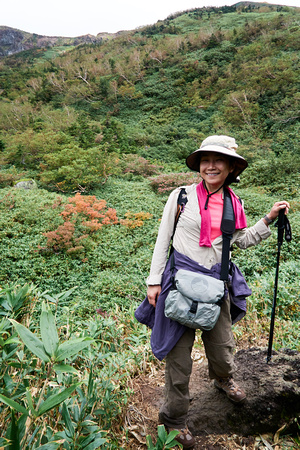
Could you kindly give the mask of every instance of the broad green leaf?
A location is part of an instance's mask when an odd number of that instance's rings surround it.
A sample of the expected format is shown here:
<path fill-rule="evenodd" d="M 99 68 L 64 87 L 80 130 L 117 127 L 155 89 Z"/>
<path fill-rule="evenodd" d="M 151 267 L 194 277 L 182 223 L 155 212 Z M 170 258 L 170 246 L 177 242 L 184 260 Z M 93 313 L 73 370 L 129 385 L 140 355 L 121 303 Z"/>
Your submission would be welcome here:
<path fill-rule="evenodd" d="M 93 431 L 89 427 L 89 432 L 88 436 L 83 438 L 83 435 L 81 440 L 80 438 L 80 447 L 83 449 L 85 449 L 89 444 L 93 442 L 96 436 Z M 86 426 L 87 425 L 82 425 L 83 423 L 82 421 L 81 424 L 82 426 Z M 99 427 L 97 427 L 97 430 L 99 430 Z"/>
<path fill-rule="evenodd" d="M 70 434 L 73 439 L 75 431 L 69 412 L 68 409 L 65 403 L 63 403 L 62 412 L 62 416 L 66 427 Z"/>
<path fill-rule="evenodd" d="M 107 440 L 101 437 L 96 437 L 95 440 L 88 445 L 84 447 L 83 446 L 84 450 L 95 450 L 97 449 L 107 442 Z"/>
<path fill-rule="evenodd" d="M 53 303 L 58 303 L 58 301 L 61 302 L 63 301 L 70 296 L 75 289 L 77 289 L 77 286 L 76 286 L 66 291 L 62 292 L 53 296 L 47 294 L 48 291 L 45 291 L 41 296 L 45 297 L 47 300 Z"/>
<path fill-rule="evenodd" d="M 147 435 L 146 437 L 147 449 L 150 450 L 155 450 L 156 447 L 153 444 L 153 443 L 152 439 L 150 435 Z"/>
<path fill-rule="evenodd" d="M 70 289 L 66 291 L 62 292 L 57 295 L 57 299 L 61 300 L 60 301 L 64 300 L 70 296 L 73 292 L 75 290 L 79 287 L 77 286 L 75 286 Z"/>
<path fill-rule="evenodd" d="M 10 352 L 11 353 L 5 354 L 5 357 L 3 353 L 3 361 L 8 361 L 10 365 L 13 365 L 13 363 L 8 360 L 15 354 L 18 354 L 18 348 L 16 348 L 14 349 Z"/>
<path fill-rule="evenodd" d="M 94 381 L 93 372 L 93 368 L 91 368 L 89 376 L 88 385 L 88 398 L 92 398 L 91 397 L 93 393 Z"/>
<path fill-rule="evenodd" d="M 12 309 L 10 303 L 6 300 L 3 299 L 1 302 L 1 307 L 5 309 L 7 311 L 6 313 L 4 312 L 0 313 L 3 315 L 7 315 L 7 312 L 12 312 Z"/>
<path fill-rule="evenodd" d="M 39 450 L 41 449 L 48 450 L 57 450 L 64 442 L 64 440 L 59 441 L 61 442 L 49 442 L 43 445 L 38 447 Z"/>
<path fill-rule="evenodd" d="M 54 394 L 48 397 L 42 404 L 39 409 L 36 416 L 40 416 L 60 404 L 64 402 L 74 391 L 81 383 L 77 383 L 57 394 Z"/>
<path fill-rule="evenodd" d="M 46 307 L 45 303 L 43 301 L 42 308 L 42 312 L 40 318 L 40 326 L 42 341 L 46 351 L 51 357 L 54 357 L 59 343 L 59 340 L 57 331 L 54 317 L 50 309 Z"/>
<path fill-rule="evenodd" d="M 36 417 L 36 413 L 33 403 L 31 393 L 27 387 L 26 392 L 26 396 L 29 408 L 32 414 Z"/>
<path fill-rule="evenodd" d="M 168 435 L 167 439 L 166 440 L 166 444 L 168 444 L 173 441 L 178 434 L 179 434 L 181 433 L 177 430 L 172 430 Z"/>
<path fill-rule="evenodd" d="M 9 319 L 10 321 L 14 326 L 24 344 L 28 347 L 27 348 L 39 358 L 43 360 L 44 362 L 48 362 L 51 360 L 50 359 L 46 352 L 43 344 L 31 331 L 21 324 L 16 321 L 12 319 Z"/>
<path fill-rule="evenodd" d="M 59 346 L 56 353 L 56 361 L 62 361 L 62 360 L 70 358 L 75 355 L 88 346 L 90 345 L 95 341 L 91 338 L 85 338 L 78 338 L 69 340 L 59 345 Z"/>
<path fill-rule="evenodd" d="M 29 412 L 21 405 L 16 402 L 13 400 L 1 394 L 0 395 L 0 401 L 4 403 L 15 410 L 23 414 L 28 415 Z"/>
<path fill-rule="evenodd" d="M 171 449 L 175 447 L 176 446 L 180 448 L 180 449 L 183 448 L 181 444 L 177 441 L 176 442 L 175 438 L 179 433 L 180 432 L 176 430 L 172 430 L 174 431 L 171 431 L 165 443 L 166 448 Z"/>
<path fill-rule="evenodd" d="M 0 298 L 1 306 L 3 307 L 12 314 L 17 313 L 21 310 L 28 297 L 28 294 L 32 291 L 33 287 L 27 284 L 22 287 L 16 285 L 8 288 L 0 292 L 0 295 L 5 293 L 5 297 Z"/>
<path fill-rule="evenodd" d="M 18 423 L 15 417 L 15 414 L 13 409 L 11 412 L 11 424 L 9 436 L 10 443 L 9 450 L 20 450 L 19 434 Z"/>
<path fill-rule="evenodd" d="M 55 364 L 53 367 L 54 371 L 57 373 L 68 373 L 79 374 L 79 371 L 73 367 L 69 365 L 63 364 Z"/>
<path fill-rule="evenodd" d="M 171 449 L 176 448 L 183 449 L 182 443 L 181 445 L 178 441 L 174 440 L 167 444 L 168 443 L 166 443 L 164 448 L 167 449 Z"/>
<path fill-rule="evenodd" d="M 17 335 L 14 335 L 10 337 L 4 341 L 5 346 L 6 345 L 13 344 L 20 344 L 21 342 L 17 337 Z"/>
<path fill-rule="evenodd" d="M 157 429 L 158 431 L 158 438 L 162 441 L 160 442 L 165 443 L 167 437 L 167 433 L 165 428 L 164 425 L 159 425 Z"/>

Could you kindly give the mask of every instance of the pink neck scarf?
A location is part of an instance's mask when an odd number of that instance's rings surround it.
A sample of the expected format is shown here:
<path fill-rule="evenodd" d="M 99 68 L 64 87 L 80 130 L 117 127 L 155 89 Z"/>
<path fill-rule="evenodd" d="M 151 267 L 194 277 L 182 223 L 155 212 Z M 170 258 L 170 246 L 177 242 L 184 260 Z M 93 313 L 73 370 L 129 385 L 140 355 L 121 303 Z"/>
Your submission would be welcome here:
<path fill-rule="evenodd" d="M 208 207 L 205 211 L 205 205 L 207 197 L 207 192 L 204 186 L 203 181 L 202 181 L 197 185 L 196 189 L 200 211 L 201 218 L 201 222 L 200 239 L 199 244 L 200 246 L 211 247 L 211 220 L 210 213 Z M 235 217 L 235 225 L 236 229 L 241 229 L 247 227 L 247 222 L 245 214 L 241 204 L 238 198 L 231 188 L 227 187 L 227 188 L 230 193 L 234 211 Z"/>

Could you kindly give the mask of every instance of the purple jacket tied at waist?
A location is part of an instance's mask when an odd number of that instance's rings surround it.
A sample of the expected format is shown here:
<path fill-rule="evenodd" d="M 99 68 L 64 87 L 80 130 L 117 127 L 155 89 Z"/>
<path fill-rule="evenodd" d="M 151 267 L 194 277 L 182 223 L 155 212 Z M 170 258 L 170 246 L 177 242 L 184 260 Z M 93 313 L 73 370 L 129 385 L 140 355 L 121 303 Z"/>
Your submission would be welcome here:
<path fill-rule="evenodd" d="M 135 317 L 141 323 L 146 325 L 152 329 L 151 340 L 151 345 L 153 353 L 159 360 L 163 360 L 184 333 L 187 328 L 183 325 L 166 317 L 164 313 L 165 301 L 171 286 L 170 258 L 169 258 L 162 277 L 162 289 L 157 301 L 156 308 L 149 304 L 147 296 L 135 312 Z M 251 291 L 239 269 L 232 262 L 231 265 L 229 280 L 231 287 L 230 298 L 231 296 L 231 313 L 232 323 L 235 323 L 246 315 L 246 301 L 245 297 L 251 295 Z M 175 268 L 175 272 L 180 269 L 189 270 L 193 272 L 198 272 L 220 279 L 221 263 L 215 264 L 210 270 L 201 265 L 184 255 L 178 252 L 174 248 Z"/>

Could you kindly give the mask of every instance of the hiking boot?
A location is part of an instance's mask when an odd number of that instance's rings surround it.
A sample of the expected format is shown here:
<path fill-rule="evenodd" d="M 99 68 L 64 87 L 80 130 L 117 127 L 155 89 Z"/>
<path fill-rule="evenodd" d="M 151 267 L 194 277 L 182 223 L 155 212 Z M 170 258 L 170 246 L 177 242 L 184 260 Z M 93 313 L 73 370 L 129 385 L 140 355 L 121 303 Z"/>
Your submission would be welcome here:
<path fill-rule="evenodd" d="M 232 402 L 237 403 L 241 403 L 246 399 L 246 395 L 243 389 L 239 387 L 237 383 L 235 383 L 232 377 L 227 377 L 229 378 L 219 378 L 214 380 L 214 383 L 215 387 L 225 392 L 227 396 Z"/>
<path fill-rule="evenodd" d="M 192 434 L 186 426 L 184 429 L 177 430 L 179 429 L 167 427 L 167 431 L 170 432 L 174 430 L 181 432 L 175 438 L 176 441 L 182 445 L 183 449 L 189 449 L 195 446 L 196 441 Z"/>

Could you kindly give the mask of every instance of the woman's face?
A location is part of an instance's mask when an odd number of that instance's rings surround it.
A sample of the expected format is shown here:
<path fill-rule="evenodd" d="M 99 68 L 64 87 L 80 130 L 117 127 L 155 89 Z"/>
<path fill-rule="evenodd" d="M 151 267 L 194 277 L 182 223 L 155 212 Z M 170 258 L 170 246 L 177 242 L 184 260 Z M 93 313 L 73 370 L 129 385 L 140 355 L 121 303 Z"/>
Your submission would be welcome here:
<path fill-rule="evenodd" d="M 224 155 L 220 153 L 208 152 L 204 152 L 201 156 L 200 163 L 200 174 L 202 178 L 205 182 L 208 190 L 211 192 L 215 191 L 221 187 L 224 183 L 228 175 L 234 170 L 234 166 L 231 162 L 229 158 Z"/>

